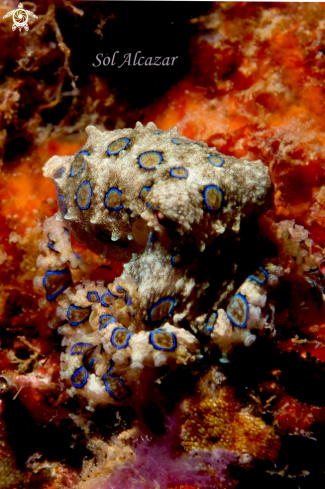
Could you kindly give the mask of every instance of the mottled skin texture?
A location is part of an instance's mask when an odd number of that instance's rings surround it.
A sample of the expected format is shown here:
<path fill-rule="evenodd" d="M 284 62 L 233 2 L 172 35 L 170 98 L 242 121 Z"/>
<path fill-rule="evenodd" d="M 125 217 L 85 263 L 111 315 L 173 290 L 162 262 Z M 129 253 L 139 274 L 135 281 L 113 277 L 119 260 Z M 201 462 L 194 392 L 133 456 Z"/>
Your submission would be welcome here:
<path fill-rule="evenodd" d="M 34 285 L 45 287 L 48 300 L 58 302 L 57 316 L 70 322 L 59 329 L 67 352 L 62 355 L 62 376 L 71 386 L 70 393 L 84 395 L 91 410 L 98 404 L 121 402 L 131 394 L 144 367 L 174 366 L 195 361 L 214 343 L 219 347 L 223 362 L 237 343 L 249 346 L 257 339 L 253 331 L 273 327 L 273 311 L 267 300 L 268 290 L 276 285 L 284 269 L 274 261 L 267 261 L 254 273 L 260 262 L 254 263 L 254 223 L 258 214 L 268 205 L 271 189 L 271 182 L 268 169 L 261 161 L 247 161 L 224 155 L 202 142 L 195 142 L 180 136 L 175 128 L 166 132 L 159 131 L 151 122 L 145 128 L 138 122 L 136 128 L 102 132 L 93 126 L 87 127 L 88 139 L 84 147 L 74 156 L 51 158 L 45 166 L 44 174 L 56 183 L 60 210 L 56 221 L 49 220 L 45 226 L 51 246 L 43 245 L 39 266 L 46 272 L 41 285 L 40 280 Z M 81 278 L 70 271 L 83 269 L 82 259 L 73 255 L 69 236 L 68 229 L 79 241 L 101 256 L 128 261 L 121 276 L 106 288 L 103 283 L 87 282 L 87 273 Z M 236 294 L 234 289 L 244 280 Z"/>

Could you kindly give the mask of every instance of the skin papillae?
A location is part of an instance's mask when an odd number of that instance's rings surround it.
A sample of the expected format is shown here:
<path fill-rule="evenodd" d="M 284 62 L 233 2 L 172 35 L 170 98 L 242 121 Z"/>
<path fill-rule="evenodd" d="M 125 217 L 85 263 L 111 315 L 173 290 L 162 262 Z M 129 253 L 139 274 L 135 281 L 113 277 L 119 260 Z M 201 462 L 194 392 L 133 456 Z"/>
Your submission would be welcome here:
<path fill-rule="evenodd" d="M 91 411 L 99 404 L 122 403 L 131 396 L 145 369 L 156 369 L 158 375 L 161 367 L 167 366 L 171 369 L 197 361 L 213 347 L 218 350 L 221 361 L 227 361 L 235 345 L 240 344 L 248 347 L 254 343 L 258 331 L 274 331 L 273 306 L 268 300 L 268 292 L 275 287 L 285 272 L 278 258 L 266 258 L 256 265 L 254 260 L 257 216 L 269 205 L 272 186 L 268 168 L 260 161 L 241 160 L 220 153 L 203 142 L 192 141 L 179 135 L 177 128 L 162 132 L 151 122 L 146 127 L 138 122 L 135 128 L 103 132 L 92 126 L 87 127 L 88 141 L 75 156 L 52 157 L 44 167 L 44 174 L 53 180 L 56 186 L 59 209 L 57 216 L 46 220 L 43 227 L 45 239 L 40 246 L 42 252 L 37 262 L 43 274 L 35 279 L 35 286 L 46 291 L 46 301 L 57 303 L 57 316 L 66 323 L 59 328 L 66 349 L 61 358 L 61 377 L 67 381 L 70 395 L 78 394 L 86 398 Z M 71 249 L 71 235 L 96 254 L 125 262 L 123 273 L 110 284 L 90 280 L 89 265 Z M 279 225 L 276 232 L 289 251 L 291 241 L 298 241 L 292 220 Z M 317 258 L 310 251 L 304 259 L 302 272 L 316 266 Z"/>

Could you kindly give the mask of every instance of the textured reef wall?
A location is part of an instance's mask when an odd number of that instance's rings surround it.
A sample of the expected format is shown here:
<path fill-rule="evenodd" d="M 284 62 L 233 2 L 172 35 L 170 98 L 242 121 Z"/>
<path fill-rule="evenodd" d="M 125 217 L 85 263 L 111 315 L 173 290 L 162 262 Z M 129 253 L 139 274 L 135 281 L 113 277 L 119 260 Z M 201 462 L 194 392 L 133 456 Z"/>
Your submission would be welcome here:
<path fill-rule="evenodd" d="M 118 12 L 106 5 L 101 12 L 89 4 L 41 2 L 27 7 L 39 16 L 30 22 L 30 32 L 12 37 L 11 23 L 1 18 L 17 4 L 4 1 L 0 6 L 1 53 L 0 118 L 1 155 L 0 222 L 0 488 L 171 488 L 258 487 L 301 488 L 324 487 L 325 410 L 324 255 L 325 171 L 323 100 L 325 10 L 322 4 L 213 3 L 208 14 L 191 19 L 191 68 L 165 94 L 140 111 L 112 81 L 93 73 L 84 79 L 73 55 L 85 14 L 99 39 L 108 22 L 117 22 Z M 266 176 L 256 179 L 265 193 L 258 217 L 247 211 L 247 223 L 242 228 L 232 208 L 231 177 L 215 177 L 238 159 L 250 167 L 247 161 L 260 160 L 268 167 L 274 191 L 269 195 Z M 114 164 L 129 144 L 137 167 L 130 183 L 128 169 L 109 170 L 112 183 L 107 189 L 100 179 L 94 193 L 92 179 L 82 177 L 87 165 L 95 164 L 91 152 L 94 147 Z M 90 200 L 101 202 L 104 213 L 126 213 L 102 222 L 100 213 L 90 216 L 82 232 L 73 224 L 88 211 Z M 146 131 L 135 121 L 154 122 L 162 134 L 150 124 L 147 144 L 131 142 L 135 133 Z M 195 183 L 193 221 L 182 198 Z M 54 154 L 45 172 L 56 181 L 62 220 L 55 219 L 58 208 L 55 184 L 43 176 L 42 167 Z M 68 269 L 68 283 L 53 280 L 53 271 Z M 121 185 L 127 180 L 136 193 L 125 200 Z M 158 270 L 143 265 L 152 255 L 163 266 Z M 85 128 L 91 124 L 94 142 L 86 142 Z M 110 236 L 92 237 L 106 225 Z M 133 226 L 140 216 L 150 226 Z M 63 167 L 66 175 L 53 175 Z M 101 379 L 95 387 L 88 380 Z M 245 194 L 243 187 L 232 195 Z M 119 253 L 118 239 L 125 245 Z M 169 132 L 176 125 L 179 133 Z M 159 285 L 164 282 L 164 296 Z"/>

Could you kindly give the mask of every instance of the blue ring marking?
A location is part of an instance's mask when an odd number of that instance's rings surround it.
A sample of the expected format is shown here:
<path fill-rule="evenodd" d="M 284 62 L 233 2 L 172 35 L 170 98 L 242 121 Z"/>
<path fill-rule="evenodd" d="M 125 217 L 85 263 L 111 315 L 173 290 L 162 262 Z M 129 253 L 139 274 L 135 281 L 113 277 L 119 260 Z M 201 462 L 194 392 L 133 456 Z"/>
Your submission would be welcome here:
<path fill-rule="evenodd" d="M 105 328 L 108 324 L 113 322 L 117 322 L 117 321 L 114 317 L 110 315 L 104 314 L 99 317 L 99 330 L 101 330 Z M 105 318 L 109 318 L 105 323 L 101 324 L 104 319 L 107 319 Z"/>
<path fill-rule="evenodd" d="M 58 179 L 62 177 L 65 171 L 65 170 L 63 167 L 59 169 L 55 172 L 54 177 L 54 179 Z"/>
<path fill-rule="evenodd" d="M 111 188 L 106 194 L 104 200 L 105 207 L 109 210 L 116 211 L 114 210 L 119 210 L 123 208 L 123 206 L 122 204 L 116 207 L 110 207 L 107 203 L 107 199 L 109 196 L 111 192 L 115 192 L 119 195 L 122 195 L 122 193 L 119 189 L 115 188 Z"/>
<path fill-rule="evenodd" d="M 188 170 L 183 167 L 176 167 L 171 169 L 170 174 L 172 176 L 179 179 L 186 179 L 188 176 Z M 175 174 L 175 170 L 176 171 L 179 170 L 184 170 L 185 174 L 182 176 Z"/>
<path fill-rule="evenodd" d="M 210 155 L 208 159 L 211 164 L 216 167 L 222 167 L 225 162 L 223 158 L 221 156 L 217 155 Z M 219 163 L 215 163 L 211 160 L 214 158 L 218 158 L 220 161 Z"/>
<path fill-rule="evenodd" d="M 59 253 L 59 251 L 55 250 L 55 249 L 52 243 L 54 241 L 50 238 L 50 234 L 49 232 L 47 236 L 49 241 L 48 244 L 48 248 L 57 253 Z"/>
<path fill-rule="evenodd" d="M 211 333 L 213 330 L 215 322 L 218 316 L 218 313 L 214 311 L 208 316 L 208 317 L 206 321 L 205 326 L 204 328 L 207 333 Z"/>
<path fill-rule="evenodd" d="M 183 258 L 181 254 L 180 253 L 176 253 L 172 255 L 171 260 L 171 264 L 175 267 L 177 268 L 178 267 L 182 265 L 182 258 Z M 176 260 L 174 260 L 178 257 L 180 257 L 180 261 L 178 264 Z"/>
<path fill-rule="evenodd" d="M 166 298 L 160 300 L 151 307 L 149 311 L 149 319 L 150 323 L 154 326 L 157 325 L 161 325 L 164 321 L 166 319 L 171 315 L 175 307 L 175 300 L 172 298 Z M 167 301 L 168 301 L 172 304 L 171 305 L 170 309 L 167 315 L 160 319 L 156 320 L 153 319 L 153 314 L 155 310 L 158 306 L 162 304 Z"/>
<path fill-rule="evenodd" d="M 88 369 L 92 369 L 91 368 L 93 365 L 95 361 L 96 360 L 92 359 L 91 360 L 89 364 Z"/>
<path fill-rule="evenodd" d="M 253 275 L 251 275 L 247 278 L 251 280 L 252 280 L 261 285 L 263 285 L 267 282 L 268 276 L 269 275 L 267 271 L 264 267 L 260 266 L 258 269 L 262 270 L 262 271 L 264 274 L 264 279 L 262 280 L 259 279 Z"/>
<path fill-rule="evenodd" d="M 74 172 L 73 169 L 75 161 L 71 164 L 70 171 L 70 177 L 74 177 L 75 176 L 85 168 L 86 162 L 84 161 L 83 165 L 78 169 Z M 89 156 L 89 152 L 85 150 L 78 153 L 75 158 L 79 158 L 77 157 L 84 154 L 87 156 Z"/>
<path fill-rule="evenodd" d="M 49 242 L 48 244 L 48 248 L 57 253 L 59 253 L 59 251 L 55 250 L 52 244 Z"/>
<path fill-rule="evenodd" d="M 104 301 L 106 297 L 107 296 L 115 299 L 117 297 L 115 296 L 108 290 L 105 294 L 104 293 L 101 299 L 101 302 L 102 306 L 107 307 L 110 305 L 108 303 L 107 305 Z"/>
<path fill-rule="evenodd" d="M 122 138 L 118 138 L 120 139 L 116 140 L 109 144 L 107 151 L 108 155 L 113 155 L 118 154 L 118 153 L 126 148 L 130 142 L 130 139 L 126 138 L 128 137 L 124 137 Z M 123 141 L 123 140 L 125 141 L 125 145 L 116 151 L 110 151 L 110 148 L 111 146 L 119 141 Z"/>
<path fill-rule="evenodd" d="M 205 187 L 204 192 L 204 200 L 207 207 L 209 211 L 215 213 L 219 211 L 222 206 L 224 202 L 224 192 L 218 187 L 214 185 L 209 185 Z M 221 203 L 218 209 L 212 209 L 208 202 L 207 193 L 208 192 L 210 188 L 215 189 L 220 194 L 221 198 Z"/>
<path fill-rule="evenodd" d="M 146 197 L 142 194 L 144 190 L 148 192 L 152 189 L 150 188 L 152 187 L 144 186 L 141 190 L 139 197 L 142 199 L 143 199 Z"/>
<path fill-rule="evenodd" d="M 180 138 L 174 138 L 173 137 L 172 142 L 177 145 L 186 144 L 195 143 L 194 141 L 188 140 L 184 140 Z"/>
<path fill-rule="evenodd" d="M 104 383 L 107 391 L 115 401 L 120 401 L 126 398 L 129 394 L 128 389 L 125 385 L 123 381 L 120 377 L 110 374 L 109 373 L 111 371 L 112 367 L 111 367 L 108 372 L 108 373 L 104 375 L 103 378 Z M 126 391 L 126 394 L 122 397 L 118 398 L 113 392 L 110 388 L 109 385 L 108 378 L 111 378 L 117 380 L 120 384 Z"/>
<path fill-rule="evenodd" d="M 154 210 L 152 206 L 147 202 L 146 201 L 146 205 L 153 213 L 154 211 Z"/>
<path fill-rule="evenodd" d="M 76 201 L 78 206 L 80 210 L 86 210 L 89 208 L 91 201 L 92 194 L 92 190 L 90 182 L 86 180 L 86 181 L 83 182 L 79 187 L 76 194 Z M 79 194 L 80 190 L 86 185 L 87 185 L 89 190 L 89 195 L 87 204 L 85 206 L 81 206 L 79 203 Z"/>
<path fill-rule="evenodd" d="M 248 303 L 246 297 L 239 293 L 237 293 L 231 300 L 228 306 L 227 311 L 227 315 L 231 322 L 232 322 L 234 326 L 242 328 L 246 328 L 249 314 L 249 308 Z M 237 323 L 228 311 L 228 310 L 233 302 L 238 299 L 244 302 L 245 314 L 245 318 L 243 322 L 239 323 Z"/>
<path fill-rule="evenodd" d="M 120 286 L 117 286 L 116 289 L 117 292 L 122 293 L 127 291 L 122 287 Z"/>
<path fill-rule="evenodd" d="M 45 275 L 43 279 L 43 285 L 46 291 L 46 294 L 47 300 L 51 301 L 53 300 L 67 288 L 68 288 L 71 283 L 71 276 L 70 271 L 69 269 L 65 269 L 61 271 L 54 271 L 48 270 Z M 61 287 L 58 291 L 51 295 L 48 294 L 47 286 L 46 282 L 48 278 L 52 275 L 65 275 L 63 274 L 68 274 L 69 279 L 67 283 Z"/>
<path fill-rule="evenodd" d="M 80 255 L 79 255 L 75 252 L 73 250 L 73 252 L 76 257 L 76 258 L 80 259 L 81 258 Z"/>
<path fill-rule="evenodd" d="M 64 196 L 60 195 L 58 197 L 58 201 L 59 209 L 63 217 L 67 214 L 67 209 L 65 201 Z"/>
<path fill-rule="evenodd" d="M 173 351 L 175 350 L 177 346 L 177 342 L 175 334 L 171 332 L 160 329 L 156 329 L 156 330 L 150 332 L 149 339 L 150 342 L 154 347 L 155 348 L 162 351 Z M 170 348 L 162 347 L 155 343 L 154 339 L 154 335 L 157 333 L 160 333 L 169 335 L 172 339 L 173 344 L 172 345 Z"/>
<path fill-rule="evenodd" d="M 100 298 L 98 292 L 94 291 L 90 291 L 87 293 L 87 297 L 88 301 L 93 302 L 100 302 Z M 91 296 L 94 295 L 95 297 L 95 299 L 92 299 Z"/>
<path fill-rule="evenodd" d="M 85 367 L 80 367 L 80 368 L 76 370 L 74 374 L 72 375 L 71 379 L 74 387 L 77 388 L 83 388 L 86 383 L 88 379 L 88 373 Z M 78 385 L 75 381 L 75 377 L 82 371 L 86 372 L 85 373 L 85 377 L 83 381 L 79 384 Z"/>
<path fill-rule="evenodd" d="M 153 170 L 160 164 L 163 159 L 162 154 L 156 151 L 149 151 L 144 153 L 143 153 L 139 156 L 138 161 L 139 165 L 144 169 L 147 170 Z M 142 159 L 146 156 L 151 154 L 158 155 L 159 157 L 159 162 L 156 163 L 155 166 L 151 167 L 147 167 L 142 163 Z"/>
<path fill-rule="evenodd" d="M 84 163 L 74 174 L 73 171 L 73 164 L 71 165 L 70 172 L 70 176 L 73 177 L 75 176 L 85 168 L 85 161 Z"/>
<path fill-rule="evenodd" d="M 87 351 L 88 347 L 92 347 L 93 345 L 88 343 L 78 342 L 73 345 L 70 351 L 70 355 L 79 355 L 83 354 Z M 74 351 L 76 347 L 85 347 L 87 348 L 83 351 Z"/>
<path fill-rule="evenodd" d="M 128 346 L 129 340 L 133 333 L 129 331 L 125 328 L 122 328 L 118 327 L 113 330 L 111 337 L 111 343 L 118 349 L 126 348 Z M 118 331 L 128 331 L 125 341 L 126 342 L 122 345 L 119 345 L 115 343 L 115 336 Z"/>
<path fill-rule="evenodd" d="M 90 314 L 90 309 L 88 308 L 79 307 L 73 304 L 71 304 L 68 309 L 67 314 L 67 318 L 69 322 L 69 324 L 73 326 L 77 326 L 86 322 L 89 318 Z M 84 310 L 85 311 L 87 310 L 89 313 L 85 318 L 79 321 L 71 321 L 70 318 L 71 313 L 73 310 L 77 310 L 80 311 Z"/>
<path fill-rule="evenodd" d="M 128 214 L 131 214 L 132 211 L 129 209 L 126 210 Z"/>
<path fill-rule="evenodd" d="M 157 132 L 156 130 L 154 134 L 159 134 L 163 132 L 162 130 L 157 130 Z"/>
<path fill-rule="evenodd" d="M 125 297 L 125 301 L 127 305 L 131 305 L 132 304 L 132 300 L 131 296 L 130 296 L 128 291 L 126 291 Z"/>

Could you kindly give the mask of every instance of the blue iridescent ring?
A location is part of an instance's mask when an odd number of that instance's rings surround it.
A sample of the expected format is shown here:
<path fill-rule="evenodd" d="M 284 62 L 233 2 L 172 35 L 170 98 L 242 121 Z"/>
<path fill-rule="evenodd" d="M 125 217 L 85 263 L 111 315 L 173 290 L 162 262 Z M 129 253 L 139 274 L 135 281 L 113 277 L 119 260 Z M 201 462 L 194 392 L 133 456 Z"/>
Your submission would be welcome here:
<path fill-rule="evenodd" d="M 249 306 L 246 297 L 239 293 L 237 293 L 231 300 L 227 308 L 227 315 L 230 320 L 234 326 L 241 328 L 246 328 L 249 314 Z M 231 310 L 237 302 L 238 307 L 241 309 L 238 314 L 238 311 L 232 311 Z M 234 316 L 234 312 L 237 314 L 236 319 Z"/>
<path fill-rule="evenodd" d="M 208 317 L 204 328 L 206 333 L 211 333 L 213 330 L 215 322 L 218 316 L 218 313 L 214 311 L 208 316 Z"/>
<path fill-rule="evenodd" d="M 73 345 L 70 351 L 70 355 L 81 355 L 85 353 L 89 348 L 93 346 L 93 345 L 88 343 L 78 342 Z M 79 351 L 77 350 L 80 349 Z"/>
<path fill-rule="evenodd" d="M 126 148 L 130 142 L 130 139 L 126 138 L 128 137 L 124 137 L 110 143 L 107 149 L 107 152 L 109 156 L 118 154 L 118 153 Z"/>
<path fill-rule="evenodd" d="M 139 164 L 143 169 L 148 170 L 153 170 L 160 164 L 163 159 L 162 154 L 156 151 L 149 151 L 140 155 L 138 159 Z"/>
<path fill-rule="evenodd" d="M 173 137 L 172 142 L 177 145 L 186 144 L 194 143 L 194 141 L 184 139 L 180 138 L 174 138 Z"/>
<path fill-rule="evenodd" d="M 109 290 L 104 294 L 102 295 L 101 302 L 102 306 L 107 307 L 108 307 L 111 301 L 111 300 L 116 298 L 115 294 L 114 296 Z M 106 298 L 110 299 L 109 300 L 108 303 L 106 302 Z"/>
<path fill-rule="evenodd" d="M 78 174 L 85 168 L 86 164 L 87 163 L 83 160 L 77 160 L 78 157 L 82 155 L 84 155 L 89 156 L 89 152 L 85 150 L 78 153 L 75 158 L 76 158 L 74 162 L 71 164 L 70 173 L 70 177 L 74 177 Z"/>
<path fill-rule="evenodd" d="M 183 260 L 183 256 L 179 253 L 176 253 L 172 255 L 171 260 L 171 264 L 176 268 L 182 265 Z"/>
<path fill-rule="evenodd" d="M 104 314 L 99 317 L 99 330 L 101 330 L 105 328 L 109 324 L 113 322 L 117 322 L 115 318 L 114 317 L 110 315 Z"/>
<path fill-rule="evenodd" d="M 128 389 L 121 378 L 115 375 L 110 374 L 111 368 L 110 368 L 109 372 L 103 376 L 103 380 L 107 391 L 115 401 L 121 401 L 127 397 L 128 397 L 129 393 Z M 110 385 L 110 379 L 113 381 L 118 382 L 124 393 L 123 395 L 119 396 L 114 393 Z"/>
<path fill-rule="evenodd" d="M 87 297 L 88 301 L 93 302 L 100 302 L 100 298 L 98 292 L 96 291 L 90 291 L 87 293 Z"/>
<path fill-rule="evenodd" d="M 75 371 L 71 378 L 73 386 L 76 388 L 80 388 L 84 387 L 88 379 L 88 373 L 85 367 L 81 367 Z M 75 381 L 76 377 L 82 372 L 84 372 L 84 377 L 82 381 L 78 383 Z"/>
<path fill-rule="evenodd" d="M 43 279 L 43 285 L 46 291 L 47 300 L 52 301 L 67 288 L 68 288 L 71 283 L 71 274 L 69 269 L 62 270 L 54 271 L 48 270 Z M 63 285 L 60 284 L 56 287 L 62 286 L 56 290 L 50 292 L 53 292 L 49 294 L 49 288 L 51 288 L 51 276 L 55 281 L 55 278 L 62 276 L 63 280 Z"/>
<path fill-rule="evenodd" d="M 156 330 L 150 332 L 149 339 L 150 343 L 157 349 L 163 351 L 173 351 L 175 350 L 177 346 L 177 342 L 175 334 L 171 332 L 160 329 L 156 329 Z"/>
<path fill-rule="evenodd" d="M 247 278 L 253 281 L 254 281 L 260 285 L 264 285 L 267 281 L 268 277 L 268 273 L 266 269 L 264 267 L 260 266 L 256 272 L 252 275 Z M 258 272 L 261 271 L 262 273 L 260 274 Z M 261 277 L 259 276 L 260 275 L 261 275 Z"/>
<path fill-rule="evenodd" d="M 105 207 L 109 210 L 114 211 L 119 210 L 123 208 L 123 204 L 115 205 L 113 203 L 117 204 L 121 200 L 120 197 L 122 193 L 119 189 L 115 188 L 111 188 L 106 194 L 104 200 Z M 109 205 L 109 199 L 110 199 L 114 201 L 116 202 L 112 202 L 113 205 Z"/>
<path fill-rule="evenodd" d="M 148 193 L 151 189 L 152 188 L 148 186 L 144 186 L 141 191 L 139 197 L 144 200 L 145 200 L 146 197 Z"/>
<path fill-rule="evenodd" d="M 209 211 L 214 213 L 218 211 L 222 206 L 224 202 L 224 192 L 218 187 L 214 185 L 209 185 L 205 187 L 204 192 L 204 199 L 206 206 L 207 207 Z"/>
<path fill-rule="evenodd" d="M 170 174 L 173 177 L 180 179 L 186 179 L 188 176 L 188 170 L 183 167 L 176 167 L 171 169 Z"/>
<path fill-rule="evenodd" d="M 77 326 L 84 323 L 89 319 L 90 313 L 90 308 L 86 307 L 87 308 L 77 306 L 73 304 L 71 304 L 68 309 L 67 314 L 67 318 L 71 326 Z M 80 312 L 82 316 L 85 315 L 80 320 L 74 321 L 72 320 L 71 316 L 75 311 Z"/>
<path fill-rule="evenodd" d="M 92 190 L 91 185 L 89 181 L 84 181 L 79 187 L 76 194 L 76 201 L 78 206 L 80 210 L 87 210 L 90 206 L 92 194 Z M 80 199 L 84 200 L 83 205 L 79 201 Z"/>
<path fill-rule="evenodd" d="M 122 328 L 118 327 L 113 330 L 111 337 L 111 341 L 112 345 L 118 349 L 122 349 L 127 347 L 129 342 L 129 340 L 133 333 L 129 331 L 125 328 Z M 115 336 L 120 334 L 121 337 L 122 335 L 122 340 L 118 341 L 118 338 Z"/>
<path fill-rule="evenodd" d="M 165 298 L 160 300 L 151 307 L 149 311 L 149 318 L 150 322 L 153 326 L 160 325 L 171 315 L 175 307 L 175 300 L 172 298 Z"/>
<path fill-rule="evenodd" d="M 223 166 L 224 162 L 225 162 L 223 158 L 221 156 L 217 155 L 210 155 L 208 158 L 209 162 L 214 166 L 216 167 L 220 167 Z"/>

